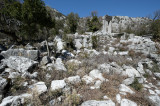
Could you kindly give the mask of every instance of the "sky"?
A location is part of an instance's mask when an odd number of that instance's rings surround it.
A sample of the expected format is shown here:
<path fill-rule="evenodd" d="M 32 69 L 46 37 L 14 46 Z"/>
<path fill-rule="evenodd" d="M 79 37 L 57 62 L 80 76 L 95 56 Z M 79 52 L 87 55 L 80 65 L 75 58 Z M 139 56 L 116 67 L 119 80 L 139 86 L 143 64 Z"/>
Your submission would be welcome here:
<path fill-rule="evenodd" d="M 153 13 L 154 11 L 159 10 L 160 10 L 160 0 L 43 0 L 47 6 L 54 8 L 60 12 L 65 15 L 69 14 L 71 12 L 78 13 L 80 17 L 85 17 L 90 16 L 92 11 L 96 11 L 98 12 L 98 16 L 103 16 L 107 14 L 111 16 L 121 16 L 138 17 L 144 17 L 149 15 Z"/>

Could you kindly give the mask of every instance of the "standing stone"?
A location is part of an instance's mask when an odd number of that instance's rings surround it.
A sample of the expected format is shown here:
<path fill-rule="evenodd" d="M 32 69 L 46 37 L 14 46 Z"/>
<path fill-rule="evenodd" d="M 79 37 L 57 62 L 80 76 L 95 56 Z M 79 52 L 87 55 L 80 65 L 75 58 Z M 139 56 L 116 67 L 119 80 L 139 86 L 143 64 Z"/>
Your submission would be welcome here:
<path fill-rule="evenodd" d="M 108 33 L 111 34 L 112 32 L 112 21 L 110 21 L 109 24 L 108 29 Z"/>
<path fill-rule="evenodd" d="M 102 32 L 103 34 L 107 34 L 107 31 L 108 23 L 105 19 L 105 16 L 103 16 L 103 21 Z"/>

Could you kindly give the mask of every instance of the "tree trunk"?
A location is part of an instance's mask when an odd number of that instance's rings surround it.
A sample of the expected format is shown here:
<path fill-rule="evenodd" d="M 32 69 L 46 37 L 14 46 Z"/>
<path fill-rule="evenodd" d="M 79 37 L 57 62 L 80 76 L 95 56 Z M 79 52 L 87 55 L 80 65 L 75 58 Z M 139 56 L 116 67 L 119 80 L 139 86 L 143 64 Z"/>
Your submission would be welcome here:
<path fill-rule="evenodd" d="M 49 45 L 48 47 L 48 42 L 49 41 L 45 40 L 47 48 L 48 56 L 50 56 Z"/>

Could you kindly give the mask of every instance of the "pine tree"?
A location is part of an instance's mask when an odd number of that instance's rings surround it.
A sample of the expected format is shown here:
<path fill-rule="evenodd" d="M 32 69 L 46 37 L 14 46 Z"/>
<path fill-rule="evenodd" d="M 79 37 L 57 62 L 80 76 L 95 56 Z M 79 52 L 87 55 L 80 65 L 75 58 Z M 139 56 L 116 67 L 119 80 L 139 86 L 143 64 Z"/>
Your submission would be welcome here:
<path fill-rule="evenodd" d="M 66 22 L 68 27 L 67 30 L 68 33 L 75 33 L 77 29 L 78 25 L 79 18 L 78 14 L 74 14 L 72 11 L 71 13 L 67 15 L 67 21 Z"/>

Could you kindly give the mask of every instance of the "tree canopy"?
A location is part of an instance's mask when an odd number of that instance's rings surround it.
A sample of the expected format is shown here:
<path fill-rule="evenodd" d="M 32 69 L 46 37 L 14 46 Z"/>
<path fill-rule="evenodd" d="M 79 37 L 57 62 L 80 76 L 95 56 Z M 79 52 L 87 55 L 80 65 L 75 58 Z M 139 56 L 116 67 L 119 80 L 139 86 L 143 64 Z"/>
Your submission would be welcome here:
<path fill-rule="evenodd" d="M 67 15 L 67 18 L 66 23 L 68 27 L 67 30 L 68 33 L 75 33 L 77 29 L 78 25 L 79 17 L 79 15 L 72 12 L 71 13 Z"/>
<path fill-rule="evenodd" d="M 92 18 L 91 21 L 89 18 L 87 21 L 87 26 L 89 27 L 89 31 L 95 32 L 99 30 L 100 30 L 100 29 L 102 25 L 99 20 L 97 14 L 96 10 L 95 12 L 94 10 L 91 14 Z"/>
<path fill-rule="evenodd" d="M 38 37 L 36 36 L 37 34 L 35 33 L 38 33 L 39 29 L 43 29 L 44 27 L 47 29 L 54 27 L 55 22 L 52 19 L 50 15 L 47 11 L 44 2 L 41 0 L 23 0 L 19 1 L 15 0 L 5 0 L 0 3 L 0 4 L 4 4 L 1 6 L 2 10 L 0 12 L 0 18 L 1 16 L 0 23 L 0 32 L 5 34 L 10 33 L 13 38 L 21 37 L 22 38 L 28 38 L 32 39 Z M 6 27 L 1 27 L 4 26 Z M 5 32 L 7 33 L 4 33 Z"/>

